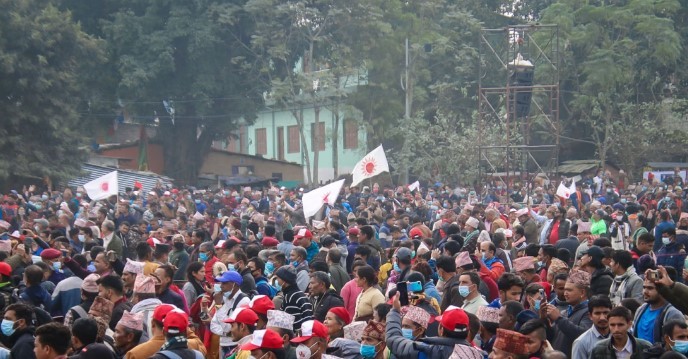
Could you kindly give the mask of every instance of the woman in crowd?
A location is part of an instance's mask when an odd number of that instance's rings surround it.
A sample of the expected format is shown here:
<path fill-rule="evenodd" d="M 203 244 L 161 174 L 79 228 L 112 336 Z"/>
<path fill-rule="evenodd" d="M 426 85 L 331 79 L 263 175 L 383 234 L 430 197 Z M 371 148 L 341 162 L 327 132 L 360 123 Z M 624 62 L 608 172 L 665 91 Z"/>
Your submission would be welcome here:
<path fill-rule="evenodd" d="M 367 264 L 363 261 L 358 260 L 353 262 L 352 267 L 353 278 L 344 285 L 341 291 L 341 295 L 344 302 L 344 306 L 352 317 L 355 313 L 356 304 L 356 300 L 361 292 L 362 290 L 357 284 L 357 269 Z"/>
<path fill-rule="evenodd" d="M 351 322 L 351 317 L 348 311 L 343 307 L 334 307 L 329 310 L 326 315 L 323 324 L 327 327 L 330 341 L 334 340 L 338 338 L 343 338 L 344 334 L 343 327 Z"/>
<path fill-rule="evenodd" d="M 355 313 L 354 317 L 356 321 L 365 321 L 373 318 L 373 309 L 379 304 L 385 301 L 384 297 L 380 290 L 375 285 L 377 284 L 377 280 L 374 269 L 367 265 L 357 268 L 357 272 L 356 284 L 362 290 L 356 301 Z"/>
<path fill-rule="evenodd" d="M 203 262 L 191 262 L 187 268 L 186 274 L 189 281 L 183 286 L 183 291 L 186 298 L 186 302 L 191 306 L 196 300 L 199 296 L 205 293 L 205 290 L 203 286 L 205 281 L 205 270 Z"/>

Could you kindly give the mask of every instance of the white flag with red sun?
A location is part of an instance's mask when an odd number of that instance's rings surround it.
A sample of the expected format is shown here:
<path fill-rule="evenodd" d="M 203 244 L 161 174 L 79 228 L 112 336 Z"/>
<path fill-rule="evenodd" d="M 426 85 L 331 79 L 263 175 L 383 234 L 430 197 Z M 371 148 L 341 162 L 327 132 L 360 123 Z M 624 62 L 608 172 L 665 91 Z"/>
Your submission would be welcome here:
<path fill-rule="evenodd" d="M 325 203 L 331 206 L 335 204 L 345 180 L 343 179 L 305 193 L 302 198 L 302 204 L 305 218 L 309 218 L 315 215 L 322 207 Z"/>
<path fill-rule="evenodd" d="M 93 200 L 99 200 L 107 198 L 113 195 L 118 195 L 118 177 L 117 170 L 109 173 L 87 183 L 83 186 L 89 197 Z"/>
<path fill-rule="evenodd" d="M 356 164 L 352 173 L 353 179 L 351 186 L 355 186 L 364 180 L 372 177 L 384 172 L 389 172 L 389 167 L 383 147 L 381 145 L 369 153 L 360 161 Z"/>

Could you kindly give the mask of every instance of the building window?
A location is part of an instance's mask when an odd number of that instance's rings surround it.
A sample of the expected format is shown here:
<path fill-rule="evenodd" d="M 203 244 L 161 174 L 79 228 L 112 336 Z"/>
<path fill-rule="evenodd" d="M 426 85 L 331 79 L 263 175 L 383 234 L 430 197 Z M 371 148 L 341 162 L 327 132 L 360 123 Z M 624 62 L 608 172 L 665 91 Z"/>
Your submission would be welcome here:
<path fill-rule="evenodd" d="M 281 173 L 272 173 L 272 178 L 276 181 L 282 181 L 283 179 L 283 174 Z"/>
<path fill-rule="evenodd" d="M 256 129 L 255 132 L 256 144 L 255 151 L 257 155 L 266 155 L 267 153 L 267 135 L 265 127 L 260 129 Z"/>
<path fill-rule="evenodd" d="M 313 152 L 318 151 L 325 151 L 325 122 L 317 122 L 317 144 L 316 141 L 316 123 L 311 123 L 311 147 Z"/>
<path fill-rule="evenodd" d="M 352 119 L 345 119 L 343 127 L 344 132 L 343 137 L 343 149 L 358 149 L 358 124 L 356 120 Z"/>
<path fill-rule="evenodd" d="M 254 170 L 254 166 L 232 166 L 232 175 L 235 176 L 245 176 L 253 174 Z"/>
<path fill-rule="evenodd" d="M 288 153 L 299 153 L 300 151 L 300 135 L 299 131 L 298 126 L 288 126 Z"/>

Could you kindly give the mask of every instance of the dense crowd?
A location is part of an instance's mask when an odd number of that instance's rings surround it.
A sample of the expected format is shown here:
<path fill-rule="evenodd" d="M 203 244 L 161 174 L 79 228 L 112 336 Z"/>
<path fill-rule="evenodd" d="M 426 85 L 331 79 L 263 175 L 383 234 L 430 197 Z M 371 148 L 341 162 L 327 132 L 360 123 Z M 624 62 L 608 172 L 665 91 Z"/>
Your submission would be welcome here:
<path fill-rule="evenodd" d="M 604 172 L 578 180 L 569 198 L 557 196 L 555 183 L 539 179 L 531 183 L 504 183 L 497 181 L 474 187 L 450 186 L 437 183 L 420 189 L 377 185 L 344 188 L 333 206 L 326 205 L 312 218 L 303 218 L 302 189 L 244 187 L 203 190 L 157 186 L 144 192 L 138 186 L 105 200 L 92 201 L 81 187 L 47 192 L 32 186 L 3 195 L 0 215 L 0 305 L 4 312 L 0 330 L 0 358 L 58 358 L 279 359 L 364 358 L 368 359 L 475 358 L 685 358 L 688 353 L 688 327 L 683 313 L 688 313 L 688 271 L 683 271 L 688 241 L 688 208 L 678 170 L 675 175 L 628 185 Z"/>

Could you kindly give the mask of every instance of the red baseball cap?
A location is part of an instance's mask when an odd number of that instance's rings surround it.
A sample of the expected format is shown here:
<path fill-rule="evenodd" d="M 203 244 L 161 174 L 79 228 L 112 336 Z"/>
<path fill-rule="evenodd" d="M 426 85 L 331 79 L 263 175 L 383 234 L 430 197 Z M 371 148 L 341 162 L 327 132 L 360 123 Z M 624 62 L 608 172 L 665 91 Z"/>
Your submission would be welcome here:
<path fill-rule="evenodd" d="M 328 310 L 339 318 L 347 325 L 352 322 L 351 321 L 351 316 L 347 309 L 343 307 L 334 307 Z"/>
<path fill-rule="evenodd" d="M 313 236 L 310 230 L 307 229 L 302 227 L 303 228 L 299 229 L 294 238 L 296 239 L 307 238 L 312 238 Z"/>
<path fill-rule="evenodd" d="M 275 306 L 272 300 L 268 296 L 264 295 L 255 295 L 252 299 L 249 304 L 249 308 L 253 310 L 255 313 L 260 314 L 267 315 L 267 311 L 275 309 Z"/>
<path fill-rule="evenodd" d="M 153 313 L 153 319 L 159 322 L 163 322 L 164 319 L 168 313 L 177 308 L 173 305 L 167 304 L 163 304 L 156 307 Z"/>
<path fill-rule="evenodd" d="M 409 238 L 413 239 L 417 237 L 423 238 L 423 233 L 421 229 L 416 227 L 414 228 L 412 228 L 409 233 Z"/>
<path fill-rule="evenodd" d="M 0 262 L 0 274 L 7 276 L 11 276 L 12 270 L 11 266 L 8 263 L 4 262 Z"/>
<path fill-rule="evenodd" d="M 278 245 L 279 243 L 279 242 L 276 238 L 272 237 L 264 237 L 261 243 L 263 247 L 274 247 Z"/>
<path fill-rule="evenodd" d="M 292 343 L 301 343 L 306 341 L 313 337 L 316 337 L 328 339 L 329 336 L 327 327 L 319 321 L 315 320 L 311 320 L 304 322 L 301 326 L 301 335 L 291 340 Z"/>
<path fill-rule="evenodd" d="M 284 345 L 282 337 L 276 332 L 270 329 L 263 330 L 255 330 L 252 337 L 251 341 L 241 346 L 240 349 L 249 351 L 261 348 L 268 349 L 283 349 Z"/>
<path fill-rule="evenodd" d="M 165 333 L 176 334 L 183 332 L 186 333 L 188 325 L 188 315 L 180 309 L 175 308 L 175 309 L 170 311 L 165 317 L 163 323 L 163 329 Z"/>
<path fill-rule="evenodd" d="M 240 307 L 231 312 L 230 316 L 223 321 L 226 323 L 241 323 L 249 325 L 255 325 L 258 320 L 257 314 L 251 309 L 247 307 Z"/>
<path fill-rule="evenodd" d="M 348 234 L 351 235 L 355 236 L 359 235 L 360 231 L 357 227 L 353 227 L 348 230 Z"/>
<path fill-rule="evenodd" d="M 453 306 L 449 306 L 443 313 L 442 315 L 436 317 L 435 320 L 441 323 L 445 330 L 454 331 L 452 332 L 460 333 L 467 332 L 469 324 L 469 319 L 467 315 L 463 309 Z"/>

